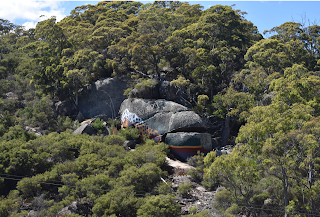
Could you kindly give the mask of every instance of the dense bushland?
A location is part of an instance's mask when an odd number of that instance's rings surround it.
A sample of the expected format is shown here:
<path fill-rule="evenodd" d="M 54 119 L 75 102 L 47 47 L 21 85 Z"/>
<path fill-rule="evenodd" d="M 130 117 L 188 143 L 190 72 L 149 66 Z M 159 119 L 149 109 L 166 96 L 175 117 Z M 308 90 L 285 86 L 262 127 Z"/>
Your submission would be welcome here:
<path fill-rule="evenodd" d="M 126 152 L 121 145 L 127 139 L 137 139 L 134 130 L 130 129 L 105 137 L 103 122 L 98 118 L 93 124 L 100 136 L 77 135 L 70 134 L 79 124 L 68 117 L 58 116 L 53 107 L 54 103 L 69 98 L 77 105 L 79 92 L 85 85 L 102 78 L 114 76 L 131 77 L 136 88 L 145 88 L 165 78 L 180 91 L 184 91 L 194 110 L 211 121 L 219 130 L 212 132 L 222 146 L 229 144 L 237 145 L 231 154 L 219 156 L 214 151 L 205 157 L 198 154 L 189 162 L 198 168 L 189 172 L 193 179 L 211 190 L 217 189 L 215 207 L 225 216 L 243 215 L 248 216 L 315 216 L 320 214 L 319 163 L 320 66 L 320 25 L 309 26 L 296 22 L 288 22 L 265 32 L 274 34 L 269 38 L 264 39 L 252 22 L 245 19 L 245 12 L 235 10 L 230 6 L 216 5 L 204 11 L 200 5 L 178 2 L 157 2 L 146 4 L 138 2 L 101 2 L 96 5 L 85 5 L 77 7 L 65 18 L 59 22 L 53 17 L 38 23 L 35 29 L 27 29 L 0 18 L 0 178 L 2 196 L 0 207 L 1 216 L 14 216 L 25 215 L 31 208 L 41 216 L 56 216 L 61 209 L 75 201 L 82 207 L 77 215 L 110 216 L 175 216 L 179 214 L 179 207 L 176 203 L 172 191 L 161 184 L 160 177 L 165 176 L 165 157 L 169 148 L 164 144 L 156 144 L 149 140 L 142 141 L 133 152 Z M 39 137 L 26 131 L 27 127 L 39 129 L 45 136 Z M 182 186 L 180 190 L 182 195 L 189 186 Z M 190 212 L 197 212 L 193 207 Z"/>

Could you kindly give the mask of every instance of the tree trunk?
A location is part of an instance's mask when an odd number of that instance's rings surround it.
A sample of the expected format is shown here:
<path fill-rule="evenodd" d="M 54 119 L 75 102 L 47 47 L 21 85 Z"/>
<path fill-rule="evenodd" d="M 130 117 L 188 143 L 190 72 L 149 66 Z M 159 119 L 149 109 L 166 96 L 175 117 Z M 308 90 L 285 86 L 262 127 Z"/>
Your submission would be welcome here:
<path fill-rule="evenodd" d="M 77 80 L 73 83 L 75 83 L 75 91 L 74 89 L 75 93 L 75 103 L 77 109 L 78 107 L 78 95 L 79 85 L 79 81 Z M 73 79 L 75 80 L 74 77 Z"/>
<path fill-rule="evenodd" d="M 289 214 L 287 212 L 287 208 L 285 208 L 289 205 L 288 196 L 288 177 L 284 168 L 282 166 L 282 182 L 284 190 L 284 196 L 285 212 L 285 217 L 289 217 Z"/>
<path fill-rule="evenodd" d="M 222 147 L 226 146 L 229 138 L 230 132 L 230 117 L 228 113 L 226 115 L 224 128 L 222 138 L 221 147 Z"/>
<path fill-rule="evenodd" d="M 75 104 L 78 109 L 78 93 L 76 91 L 75 96 Z"/>
<path fill-rule="evenodd" d="M 309 163 L 308 175 L 308 179 L 309 189 L 311 189 L 313 184 L 313 179 L 312 181 L 313 175 L 312 165 L 310 164 Z M 310 200 L 309 199 L 311 208 L 312 211 L 311 216 L 314 216 L 314 205 L 313 200 L 311 197 Z"/>
<path fill-rule="evenodd" d="M 154 65 L 159 81 L 160 79 L 160 70 L 157 63 L 159 62 L 157 60 L 154 54 L 153 57 L 154 61 Z"/>

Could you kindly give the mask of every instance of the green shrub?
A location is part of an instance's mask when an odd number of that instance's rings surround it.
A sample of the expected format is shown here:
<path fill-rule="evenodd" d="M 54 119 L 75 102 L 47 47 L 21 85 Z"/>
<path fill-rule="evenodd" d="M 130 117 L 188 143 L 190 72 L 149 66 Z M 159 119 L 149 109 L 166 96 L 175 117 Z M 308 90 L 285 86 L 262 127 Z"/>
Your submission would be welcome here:
<path fill-rule="evenodd" d="M 209 176 L 205 176 L 204 175 L 203 180 L 201 183 L 202 186 L 211 191 L 212 191 L 218 187 L 220 183 L 218 183 L 220 182 L 212 178 L 207 177 Z"/>
<path fill-rule="evenodd" d="M 125 95 L 129 97 L 131 97 L 130 94 L 133 89 L 133 88 L 139 91 L 142 90 L 142 91 L 148 88 L 153 87 L 159 83 L 155 80 L 151 79 L 141 79 L 143 78 L 139 79 L 138 80 L 139 83 L 135 84 L 136 85 L 130 84 L 135 87 L 131 87 L 125 90 L 123 95 Z"/>
<path fill-rule="evenodd" d="M 67 130 L 68 129 L 74 130 L 78 128 L 79 124 L 78 120 L 73 121 L 72 119 L 67 116 L 61 116 L 59 115 L 56 122 L 56 131 L 61 132 L 63 132 Z"/>
<path fill-rule="evenodd" d="M 198 209 L 197 206 L 192 206 L 194 207 L 190 207 L 188 211 L 189 213 L 193 215 L 197 213 Z"/>
<path fill-rule="evenodd" d="M 188 79 L 186 79 L 182 76 L 180 76 L 176 79 L 171 81 L 170 84 L 171 85 L 176 86 L 174 87 L 180 88 L 182 89 L 187 87 L 190 83 L 190 80 Z"/>
<path fill-rule="evenodd" d="M 207 154 L 204 158 L 203 160 L 206 167 L 207 165 L 207 167 L 211 166 L 211 164 L 215 161 L 216 155 L 216 151 L 212 151 L 208 153 Z"/>
<path fill-rule="evenodd" d="M 121 147 L 126 139 L 123 136 L 119 135 L 109 135 L 106 140 L 107 144 L 110 145 L 121 145 Z"/>
<path fill-rule="evenodd" d="M 120 172 L 121 177 L 117 180 L 117 184 L 121 186 L 127 186 L 134 185 L 134 190 L 138 192 L 144 191 L 146 192 L 150 192 L 156 185 L 159 181 L 161 176 L 165 175 L 165 172 L 160 169 L 156 164 L 152 163 L 144 163 L 139 169 L 135 166 L 128 167 L 127 169 Z"/>
<path fill-rule="evenodd" d="M 36 90 L 35 92 L 35 96 L 40 99 L 42 96 L 42 92 L 40 90 Z"/>
<path fill-rule="evenodd" d="M 113 119 L 109 118 L 107 122 L 107 124 L 109 128 L 110 132 L 111 130 L 110 134 L 113 134 L 113 129 L 120 129 L 121 125 L 121 120 L 119 119 Z"/>
<path fill-rule="evenodd" d="M 14 213 L 18 208 L 19 207 L 19 203 L 21 200 L 21 198 L 19 196 L 19 192 L 16 190 L 11 190 L 6 198 L 1 197 L 3 198 L 0 199 L 0 217 L 7 216 L 15 216 Z M 22 216 L 21 213 L 19 213 L 21 217 Z"/>
<path fill-rule="evenodd" d="M 97 133 L 105 133 L 106 127 L 106 125 L 104 121 L 99 118 L 97 118 L 92 124 L 91 122 L 91 126 L 97 131 L 99 132 Z"/>
<path fill-rule="evenodd" d="M 9 211 L 8 211 L 6 206 L 1 201 L 0 206 L 0 217 L 6 217 L 10 216 L 9 213 Z"/>
<path fill-rule="evenodd" d="M 171 182 L 167 182 L 167 184 L 163 182 L 160 182 L 156 188 L 156 190 L 159 194 L 163 194 L 164 195 L 168 194 L 172 192 L 171 188 L 172 184 Z"/>
<path fill-rule="evenodd" d="M 0 141 L 0 156 L 2 168 L 2 173 L 18 175 L 28 177 L 17 183 L 13 182 L 4 182 L 1 188 L 16 189 L 23 199 L 30 199 L 32 206 L 37 207 L 36 213 L 40 216 L 56 216 L 59 210 L 76 200 L 88 201 L 93 216 L 137 216 L 137 211 L 144 203 L 146 199 L 143 195 L 147 192 L 158 192 L 163 194 L 170 195 L 170 186 L 160 183 L 160 178 L 167 174 L 160 167 L 164 165 L 168 145 L 163 143 L 157 144 L 152 140 L 146 139 L 139 144 L 135 152 L 127 152 L 121 147 L 127 136 L 133 132 L 128 129 L 108 137 L 73 134 L 66 132 L 48 134 L 28 142 L 20 143 L 13 141 Z M 166 210 L 161 210 L 162 216 L 178 215 L 180 207 L 176 203 L 174 199 L 166 205 L 162 205 L 161 200 L 158 205 L 164 209 L 172 210 L 167 215 Z M 10 135 L 19 135 L 23 130 L 22 126 L 17 125 L 10 131 Z M 61 202 L 67 200 L 71 201 L 67 205 Z M 59 183 L 59 185 L 53 185 L 44 183 Z M 53 198 L 58 198 L 54 201 L 49 201 Z M 59 186 L 61 182 L 65 186 Z"/>
<path fill-rule="evenodd" d="M 143 79 L 141 82 L 135 85 L 135 89 L 142 89 L 150 87 L 157 85 L 158 82 L 156 80 L 150 79 Z"/>
<path fill-rule="evenodd" d="M 24 94 L 23 92 L 22 97 L 28 101 L 30 101 L 34 100 L 34 97 L 32 93 L 28 92 L 25 93 Z"/>
<path fill-rule="evenodd" d="M 38 196 L 41 191 L 41 186 L 37 181 L 39 180 L 35 177 L 31 177 L 33 178 L 25 178 L 18 182 L 17 185 L 17 189 L 21 192 L 23 197 L 26 198 L 32 198 Z"/>
<path fill-rule="evenodd" d="M 133 89 L 132 87 L 130 88 L 128 88 L 125 90 L 123 95 L 126 96 L 128 96 Z"/>
<path fill-rule="evenodd" d="M 15 118 L 14 117 L 10 115 L 8 111 L 5 111 L 2 118 L 0 119 L 0 123 L 7 129 L 12 126 L 14 126 L 15 122 Z"/>
<path fill-rule="evenodd" d="M 202 115 L 204 112 L 204 106 L 200 105 L 195 105 L 197 106 L 193 106 L 192 110 L 198 114 Z"/>
<path fill-rule="evenodd" d="M 224 188 L 220 190 L 217 190 L 217 193 L 215 195 L 215 202 L 214 207 L 215 207 L 222 212 L 223 212 L 229 208 L 230 207 L 231 207 L 234 202 L 235 202 L 231 192 L 226 189 L 227 188 Z"/>
<path fill-rule="evenodd" d="M 0 137 L 1 137 L 5 134 L 6 130 L 5 126 L 2 124 L 0 124 Z"/>
<path fill-rule="evenodd" d="M 197 168 L 193 169 L 191 169 L 187 172 L 188 176 L 189 174 L 193 180 L 193 181 L 197 182 L 201 182 L 203 180 L 205 164 L 204 166 L 204 153 L 201 153 L 199 150 L 197 154 L 188 159 L 188 164 Z"/>
<path fill-rule="evenodd" d="M 206 95 L 198 95 L 197 100 L 198 98 L 198 104 L 202 106 L 206 106 L 207 103 L 209 99 L 210 98 Z"/>
<path fill-rule="evenodd" d="M 158 144 L 153 140 L 147 139 L 141 144 L 140 145 L 136 145 L 134 154 L 133 152 L 129 153 L 133 155 L 132 161 L 136 163 L 134 164 L 147 163 L 145 162 L 151 163 L 151 162 L 162 168 L 166 166 L 167 164 L 166 158 L 167 154 L 169 151 L 168 145 L 162 142 Z M 139 156 L 139 158 L 136 157 Z"/>
<path fill-rule="evenodd" d="M 133 127 L 128 127 L 124 129 L 122 129 L 119 131 L 121 135 L 123 135 L 126 139 L 127 140 L 135 140 L 139 138 L 138 131 L 139 130 Z"/>
<path fill-rule="evenodd" d="M 144 204 L 138 209 L 137 214 L 138 217 L 149 217 L 153 216 L 158 217 L 175 217 L 179 215 L 180 211 L 181 210 L 180 205 L 175 202 L 176 198 L 174 196 L 166 195 L 159 195 L 155 196 L 151 196 L 147 198 L 146 199 Z"/>
<path fill-rule="evenodd" d="M 37 99 L 31 102 L 26 103 L 26 106 L 21 114 L 24 122 L 27 125 L 35 127 L 39 127 L 44 130 L 54 126 L 55 124 L 56 126 L 56 122 L 54 119 L 54 113 L 52 103 L 52 101 L 48 98 L 45 97 L 40 100 Z"/>
<path fill-rule="evenodd" d="M 94 205 L 92 209 L 93 215 L 91 215 L 96 217 L 105 216 L 109 216 L 115 214 L 113 215 L 120 216 L 136 216 L 138 203 L 140 205 L 143 199 L 135 197 L 131 187 L 122 187 L 114 191 L 109 192 L 103 195 L 96 200 Z"/>
<path fill-rule="evenodd" d="M 41 211 L 39 216 L 57 216 L 58 211 L 59 211 L 65 206 L 59 203 L 56 203 L 54 204 L 46 209 L 45 209 Z"/>
<path fill-rule="evenodd" d="M 49 200 L 49 201 L 45 199 L 46 197 L 46 195 L 44 194 L 39 195 L 41 196 L 35 197 L 34 197 L 32 201 L 31 206 L 34 210 L 40 211 L 46 209 L 51 206 L 53 205 L 53 200 Z"/>
<path fill-rule="evenodd" d="M 196 167 L 203 166 L 204 164 L 204 153 L 202 153 L 199 151 L 198 150 L 197 155 L 195 155 L 187 159 L 187 163 L 192 166 Z"/>
<path fill-rule="evenodd" d="M 203 169 L 202 169 L 198 167 L 199 168 L 191 169 L 187 172 L 187 175 L 190 175 L 193 181 L 197 182 L 201 182 L 203 178 Z"/>
<path fill-rule="evenodd" d="M 7 113 L 7 115 L 13 115 L 18 109 L 22 107 L 21 103 L 17 100 L 13 99 L 0 99 L 0 113 L 2 114 Z"/>
<path fill-rule="evenodd" d="M 191 188 L 191 183 L 189 182 L 185 182 L 187 183 L 180 184 L 178 188 L 177 193 L 181 195 L 183 197 L 187 197 L 189 193 Z"/>
<path fill-rule="evenodd" d="M 230 207 L 225 211 L 225 215 L 229 217 L 236 217 L 237 215 L 241 210 L 241 208 L 239 208 L 239 206 L 235 203 L 234 203 L 230 206 L 232 207 Z"/>
<path fill-rule="evenodd" d="M 8 131 L 3 136 L 4 139 L 9 140 L 15 140 L 13 139 L 27 141 L 32 140 L 37 138 L 37 136 L 24 130 L 21 125 L 17 125 L 13 127 L 10 127 Z M 1 127 L 1 124 L 0 126 Z M 1 131 L 1 128 L 0 129 Z"/>

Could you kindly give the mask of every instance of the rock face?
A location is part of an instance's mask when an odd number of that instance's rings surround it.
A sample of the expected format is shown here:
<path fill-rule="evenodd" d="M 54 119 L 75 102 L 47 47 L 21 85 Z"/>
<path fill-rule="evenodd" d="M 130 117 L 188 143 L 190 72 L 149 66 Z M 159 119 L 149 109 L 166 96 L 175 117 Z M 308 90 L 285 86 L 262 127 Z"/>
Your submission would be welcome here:
<path fill-rule="evenodd" d="M 6 98 L 9 99 L 17 99 L 18 97 L 18 95 L 12 92 L 9 92 L 5 94 Z"/>
<path fill-rule="evenodd" d="M 134 89 L 129 93 L 130 98 L 134 98 L 153 99 L 164 99 L 174 101 L 177 97 L 176 93 L 177 91 L 175 87 L 171 86 L 169 81 L 162 81 L 157 83 L 155 84 L 157 85 L 151 85 L 151 86 L 138 89 Z"/>
<path fill-rule="evenodd" d="M 123 144 L 123 146 L 126 151 L 130 151 L 130 150 L 135 148 L 136 142 L 133 140 L 126 140 Z"/>
<path fill-rule="evenodd" d="M 172 101 L 177 99 L 177 90 L 174 86 L 170 85 L 170 82 L 168 81 L 163 81 L 162 83 L 161 81 L 159 88 L 159 92 L 160 98 Z"/>
<path fill-rule="evenodd" d="M 119 111 L 121 103 L 127 98 L 124 95 L 124 90 L 128 88 L 128 84 L 124 79 L 118 78 L 108 78 L 103 80 L 99 80 L 92 84 L 91 87 L 88 87 L 81 92 L 81 96 L 79 97 L 79 101 L 78 108 L 81 112 L 85 118 L 90 118 L 99 115 L 104 114 L 111 118 L 117 117 L 117 111 Z"/>
<path fill-rule="evenodd" d="M 122 114 L 126 108 L 127 109 L 138 116 L 151 128 L 158 131 L 161 134 L 165 134 L 169 132 L 182 131 L 198 131 L 202 132 L 206 130 L 206 124 L 199 115 L 192 111 L 188 111 L 188 108 L 174 102 L 165 100 L 158 100 L 154 101 L 142 99 L 126 99 L 122 104 L 119 113 Z"/>
<path fill-rule="evenodd" d="M 143 99 L 125 99 L 121 105 L 119 112 L 121 114 L 123 113 L 125 109 L 127 109 L 131 112 L 136 114 L 138 116 L 143 120 L 145 120 L 152 117 L 153 116 L 158 113 L 162 113 L 175 112 L 186 111 L 189 109 L 184 106 L 181 105 L 174 102 L 169 101 L 161 99 L 155 101 Z"/>
<path fill-rule="evenodd" d="M 181 90 L 178 90 L 175 86 L 171 85 L 169 81 L 163 80 L 165 81 L 160 81 L 155 85 L 151 85 L 151 86 L 138 89 L 134 89 L 129 93 L 130 98 L 134 98 L 153 99 L 163 99 L 176 102 L 185 106 L 192 109 L 192 105 L 186 100 L 187 96 L 186 93 Z"/>
<path fill-rule="evenodd" d="M 71 100 L 66 100 L 64 101 L 60 101 L 56 103 L 55 104 L 55 110 L 58 115 L 67 116 L 68 116 L 74 119 L 77 116 L 78 112 L 77 108 Z"/>
<path fill-rule="evenodd" d="M 98 133 L 93 129 L 93 127 L 91 125 L 86 123 L 87 124 L 84 124 L 77 128 L 73 133 L 76 134 L 83 134 L 85 133 L 89 135 L 94 135 Z"/>
<path fill-rule="evenodd" d="M 151 85 L 151 86 L 138 89 L 136 89 L 136 88 L 131 91 L 129 95 L 131 99 L 132 98 L 136 98 L 153 99 L 158 99 L 160 95 L 159 94 L 159 84 L 155 84 L 157 85 Z"/>
<path fill-rule="evenodd" d="M 211 135 L 208 133 L 185 132 L 179 132 L 175 133 L 168 133 L 166 136 L 165 140 L 168 145 L 179 146 L 201 146 L 205 149 L 209 150 L 213 150 L 212 149 Z"/>
<path fill-rule="evenodd" d="M 43 136 L 43 132 L 41 131 L 40 127 L 33 127 L 27 126 L 26 125 L 25 130 L 31 133 L 35 133 L 34 134 L 39 137 Z"/>
<path fill-rule="evenodd" d="M 100 115 L 105 115 L 109 118 L 116 118 L 118 115 L 117 111 L 119 111 L 121 104 L 127 97 L 123 95 L 125 90 L 130 87 L 128 78 L 107 78 L 102 80 L 99 80 L 83 89 L 79 96 L 78 111 L 75 111 L 74 105 L 70 101 L 56 103 L 56 108 L 58 114 L 65 115 L 76 113 L 74 119 L 78 114 L 79 110 L 85 119 L 90 118 Z M 169 107 L 175 102 L 166 103 L 166 105 L 170 111 L 176 111 L 187 110 L 186 106 L 190 109 L 190 103 L 183 99 L 186 98 L 180 90 L 180 92 L 173 86 L 171 86 L 169 81 L 162 81 L 157 84 L 140 90 L 132 90 L 130 95 L 134 100 L 134 98 L 157 99 L 161 98 L 165 100 L 173 100 L 181 104 L 174 103 L 174 108 Z M 140 103 L 146 106 L 144 110 L 152 110 L 153 114 L 147 112 L 146 115 L 153 116 L 158 110 L 150 107 L 153 106 L 161 106 L 159 100 L 157 105 L 151 102 L 134 102 L 136 103 Z M 139 113 L 145 113 L 144 111 Z"/>
<path fill-rule="evenodd" d="M 84 216 L 91 216 L 92 214 L 91 207 L 90 209 L 90 204 L 87 203 L 89 202 L 83 202 L 73 201 L 71 204 L 65 207 L 59 211 L 58 210 L 57 216 L 63 216 L 73 214 L 80 214 Z"/>
<path fill-rule="evenodd" d="M 168 144 L 171 151 L 173 153 L 180 159 L 186 160 L 194 155 L 196 155 L 199 151 L 202 153 L 206 153 L 212 150 L 212 145 L 211 134 L 207 133 L 185 132 L 178 132 L 176 133 L 168 133 L 165 138 L 165 142 Z"/>
<path fill-rule="evenodd" d="M 83 122 L 85 119 L 82 113 L 79 111 L 77 116 L 76 119 L 77 120 L 80 122 Z"/>
<path fill-rule="evenodd" d="M 160 134 L 164 134 L 169 132 L 182 131 L 197 131 L 204 132 L 206 129 L 206 124 L 201 118 L 201 117 L 194 112 L 192 111 L 182 111 L 178 112 L 167 112 L 169 113 L 164 112 L 155 114 L 154 116 L 144 121 L 145 123 L 153 129 L 157 130 Z"/>

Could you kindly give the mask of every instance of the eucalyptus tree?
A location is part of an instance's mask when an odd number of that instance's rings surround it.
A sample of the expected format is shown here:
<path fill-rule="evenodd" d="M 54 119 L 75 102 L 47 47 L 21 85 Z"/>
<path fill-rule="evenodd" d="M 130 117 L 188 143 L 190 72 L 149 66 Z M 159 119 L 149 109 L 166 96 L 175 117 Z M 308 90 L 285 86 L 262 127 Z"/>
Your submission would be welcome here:
<path fill-rule="evenodd" d="M 221 180 L 221 184 L 227 188 L 233 196 L 238 206 L 243 207 L 246 212 L 246 216 L 252 216 L 257 217 L 259 212 L 257 210 L 256 204 L 254 204 L 252 198 L 256 194 L 255 190 L 256 186 L 261 178 L 258 164 L 255 163 L 253 159 L 247 156 L 248 149 L 245 145 L 241 147 L 235 147 L 230 155 L 224 155 L 217 157 L 206 172 L 208 177 L 216 179 Z"/>
<path fill-rule="evenodd" d="M 284 70 L 284 76 L 275 79 L 271 82 L 270 89 L 275 91 L 275 96 L 272 100 L 272 104 L 265 106 L 258 106 L 251 109 L 250 114 L 247 119 L 247 123 L 241 127 L 237 138 L 237 142 L 249 145 L 252 155 L 268 174 L 277 178 L 282 182 L 283 188 L 283 206 L 284 204 L 287 217 L 289 214 L 289 210 L 292 214 L 292 207 L 296 200 L 300 202 L 298 197 L 290 196 L 288 193 L 290 187 L 299 186 L 301 187 L 303 182 L 309 184 L 305 186 L 307 192 L 315 191 L 315 182 L 312 182 L 312 178 L 316 171 L 316 160 L 319 156 L 316 150 L 318 146 L 317 139 L 317 129 L 316 125 L 314 126 L 313 116 L 319 114 L 318 106 L 319 106 L 317 93 L 319 92 L 318 87 L 320 80 L 319 76 L 314 75 L 301 65 L 296 64 Z M 314 209 L 312 194 L 308 193 L 310 197 L 310 207 Z M 303 179 L 296 179 L 300 176 Z"/>
<path fill-rule="evenodd" d="M 290 60 L 295 62 L 300 61 L 300 63 L 304 62 L 305 66 L 310 70 L 319 70 L 319 66 L 320 38 L 320 26 L 315 24 L 314 25 L 306 26 L 305 23 L 291 22 L 287 22 L 279 26 L 273 28 L 270 30 L 264 32 L 267 33 L 274 33 L 274 35 L 270 38 L 279 40 L 293 47 L 292 51 L 295 55 L 289 56 Z M 303 47 L 303 52 L 301 52 L 301 47 Z"/>
<path fill-rule="evenodd" d="M 56 22 L 56 18 L 52 16 L 52 18 L 39 22 L 35 30 L 35 36 L 37 40 L 33 42 L 26 45 L 26 49 L 30 49 L 34 51 L 34 57 L 38 65 L 38 69 L 33 75 L 33 80 L 39 88 L 40 87 L 45 93 L 49 94 L 50 93 L 52 97 L 56 96 L 61 97 L 63 94 L 62 84 L 66 78 L 63 75 L 63 67 L 59 64 L 62 57 L 63 50 L 67 48 L 69 44 L 63 30 Z"/>

